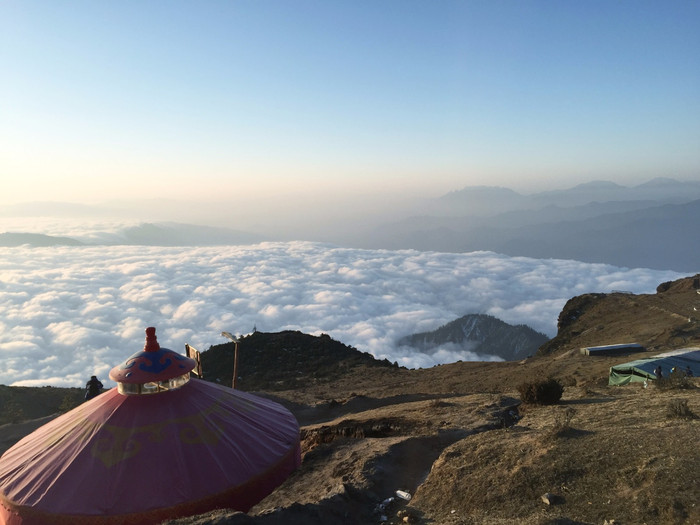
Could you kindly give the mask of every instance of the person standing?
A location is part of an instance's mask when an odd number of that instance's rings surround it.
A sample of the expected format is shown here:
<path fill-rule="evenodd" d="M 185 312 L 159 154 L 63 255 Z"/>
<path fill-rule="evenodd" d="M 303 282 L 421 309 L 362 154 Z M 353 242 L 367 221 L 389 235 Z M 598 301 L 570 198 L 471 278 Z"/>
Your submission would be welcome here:
<path fill-rule="evenodd" d="M 89 400 L 95 397 L 101 393 L 101 389 L 103 388 L 103 385 L 94 374 L 86 384 L 85 401 Z"/>

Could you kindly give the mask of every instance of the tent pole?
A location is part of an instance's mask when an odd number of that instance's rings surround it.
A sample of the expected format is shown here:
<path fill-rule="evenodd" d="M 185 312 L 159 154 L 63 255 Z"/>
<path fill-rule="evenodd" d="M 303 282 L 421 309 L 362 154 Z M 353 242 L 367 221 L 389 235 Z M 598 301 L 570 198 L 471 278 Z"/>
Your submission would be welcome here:
<path fill-rule="evenodd" d="M 238 355 L 239 345 L 238 341 L 235 341 L 234 346 L 234 364 L 233 375 L 232 388 L 235 389 L 237 388 L 238 366 Z"/>

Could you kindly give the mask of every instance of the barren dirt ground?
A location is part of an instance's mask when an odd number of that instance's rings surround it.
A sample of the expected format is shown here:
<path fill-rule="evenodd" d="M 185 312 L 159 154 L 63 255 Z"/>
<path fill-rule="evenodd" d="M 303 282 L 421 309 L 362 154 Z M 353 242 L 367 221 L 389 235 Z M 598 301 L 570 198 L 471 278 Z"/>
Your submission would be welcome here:
<path fill-rule="evenodd" d="M 696 382 L 693 389 L 661 390 L 652 385 L 607 386 L 608 366 L 628 358 L 588 357 L 572 351 L 555 356 L 536 357 L 520 363 L 457 363 L 426 370 L 373 369 L 359 372 L 331 385 L 310 385 L 305 389 L 276 393 L 274 398 L 291 408 L 302 426 L 303 463 L 299 470 L 247 515 L 223 509 L 208 514 L 170 522 L 181 524 L 316 524 L 413 523 L 436 524 L 600 524 L 613 518 L 616 524 L 700 523 L 700 455 L 698 451 L 700 419 L 684 419 L 668 415 L 672 403 L 686 402 L 689 411 L 700 415 L 700 390 Z M 563 400 L 555 406 L 519 406 L 518 383 L 550 375 L 560 378 L 565 385 Z M 44 421 L 0 427 L 0 441 L 7 445 Z M 410 501 L 397 497 L 397 489 L 412 495 Z M 540 498 L 545 492 L 553 495 L 549 506 Z"/>
<path fill-rule="evenodd" d="M 318 421 L 312 422 L 312 409 L 302 409 L 303 465 L 277 490 L 245 515 L 222 511 L 173 523 L 224 523 L 297 524 L 308 523 L 545 524 L 601 524 L 614 518 L 615 523 L 700 523 L 699 481 L 700 457 L 697 452 L 700 420 L 668 416 L 670 403 L 686 400 L 690 411 L 700 414 L 700 396 L 697 389 L 664 391 L 651 387 L 568 386 L 559 405 L 518 407 L 517 391 L 469 394 L 444 391 L 448 382 L 433 385 L 438 395 L 403 394 L 386 397 L 351 397 L 343 402 L 318 404 Z M 547 505 L 540 498 L 546 493 L 552 494 L 553 504 Z M 413 496 L 407 501 L 396 495 L 398 489 Z M 422 382 L 425 392 L 430 390 L 431 382 Z"/>

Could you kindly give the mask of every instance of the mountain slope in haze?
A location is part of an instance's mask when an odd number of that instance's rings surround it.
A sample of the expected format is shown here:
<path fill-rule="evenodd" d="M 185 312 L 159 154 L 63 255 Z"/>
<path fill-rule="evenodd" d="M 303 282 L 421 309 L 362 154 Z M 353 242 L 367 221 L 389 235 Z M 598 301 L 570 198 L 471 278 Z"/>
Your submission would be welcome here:
<path fill-rule="evenodd" d="M 542 344 L 549 340 L 547 336 L 534 330 L 526 325 L 510 325 L 492 316 L 483 314 L 470 314 L 453 321 L 431 332 L 416 333 L 402 338 L 398 341 L 399 345 L 412 347 L 422 352 L 430 354 L 442 345 L 452 344 L 482 356 L 494 355 L 506 360 L 517 360 L 533 355 Z"/>
<path fill-rule="evenodd" d="M 700 199 L 686 204 L 668 205 L 645 209 L 604 215 L 579 221 L 567 221 L 507 229 L 485 228 L 461 246 L 471 252 L 477 244 L 486 249 L 513 256 L 518 255 L 539 258 L 556 258 L 573 259 L 585 262 L 611 264 L 624 267 L 641 267 L 689 272 L 697 271 L 700 260 L 700 245 L 697 226 L 700 222 Z"/>
<path fill-rule="evenodd" d="M 0 233 L 0 246 L 10 247 L 25 245 L 41 247 L 64 245 L 68 246 L 91 245 L 133 245 L 156 246 L 205 246 L 251 244 L 262 242 L 268 239 L 260 235 L 227 228 L 178 223 L 165 222 L 167 223 L 142 223 L 135 226 L 130 226 L 120 230 L 91 232 L 89 237 L 83 240 L 65 236 L 57 236 L 34 233 Z"/>
<path fill-rule="evenodd" d="M 33 233 L 20 233 L 6 232 L 0 234 L 0 246 L 5 247 L 16 247 L 25 245 L 37 247 L 62 246 L 78 246 L 84 244 L 75 239 L 67 237 L 55 236 Z"/>
<path fill-rule="evenodd" d="M 376 230 L 372 235 L 371 248 L 430 250 L 448 252 L 492 251 L 510 256 L 523 256 L 541 259 L 549 258 L 570 259 L 592 263 L 603 263 L 632 268 L 642 267 L 683 272 L 697 272 L 700 256 L 700 244 L 697 240 L 700 221 L 700 200 L 684 204 L 667 205 L 589 217 L 578 220 L 567 220 L 568 212 L 560 207 L 555 211 L 560 220 L 540 222 L 524 212 L 514 212 L 486 220 L 456 220 L 436 219 L 416 220 Z M 512 226 L 520 215 L 523 226 Z M 554 211 L 550 209 L 546 213 L 553 216 Z"/>
<path fill-rule="evenodd" d="M 434 205 L 443 212 L 450 213 L 456 212 L 461 215 L 477 216 L 486 214 L 491 215 L 510 210 L 530 208 L 531 203 L 529 198 L 509 188 L 485 186 L 473 186 L 464 189 L 451 192 L 438 199 Z"/>
<path fill-rule="evenodd" d="M 524 195 L 505 188 L 495 187 L 473 186 L 449 193 L 437 200 L 435 209 L 454 214 L 475 216 L 484 213 L 491 216 L 506 211 L 537 209 L 553 205 L 564 207 L 574 207 L 596 202 L 650 201 L 658 204 L 682 203 L 700 199 L 700 181 L 679 181 L 669 178 L 655 178 L 645 183 L 630 187 L 624 186 L 608 181 L 599 180 L 580 184 L 568 189 L 544 191 L 528 195 Z"/>
<path fill-rule="evenodd" d="M 506 202 L 519 202 L 518 208 L 487 215 L 470 215 L 479 207 L 471 205 L 486 195 L 497 196 L 503 194 L 502 189 L 489 193 L 483 188 L 466 189 L 443 197 L 444 202 L 452 202 L 438 213 L 382 225 L 369 232 L 355 244 L 359 247 L 394 249 L 411 249 L 450 252 L 492 251 L 511 256 L 572 259 L 584 262 L 603 263 L 626 267 L 643 267 L 684 272 L 697 271 L 700 254 L 696 225 L 700 223 L 700 182 L 679 182 L 668 179 L 657 179 L 631 189 L 608 182 L 595 182 L 556 192 L 545 192 L 520 199 L 508 192 L 505 200 L 493 202 L 494 210 L 503 210 Z M 486 199 L 482 204 L 492 204 Z M 458 209 L 464 214 L 456 215 Z"/>
<path fill-rule="evenodd" d="M 145 223 L 125 229 L 122 234 L 125 244 L 157 246 L 200 246 L 249 244 L 262 242 L 266 239 L 262 236 L 246 232 L 224 228 L 178 223 Z"/>
<path fill-rule="evenodd" d="M 489 216 L 445 216 L 429 215 L 415 216 L 376 227 L 368 238 L 372 248 L 400 249 L 404 248 L 423 249 L 438 251 L 463 251 L 454 249 L 454 245 L 472 236 L 476 239 L 489 239 L 494 233 L 479 235 L 479 230 L 506 230 L 515 228 L 545 226 L 554 223 L 582 221 L 596 217 L 657 207 L 656 201 L 612 201 L 610 202 L 594 202 L 579 206 L 567 207 L 549 204 L 539 209 L 509 211 Z"/>
<path fill-rule="evenodd" d="M 339 227 L 332 213 L 326 214 L 316 230 L 299 230 L 284 236 L 290 239 L 323 242 L 363 249 L 409 249 L 451 252 L 493 251 L 511 256 L 572 259 L 587 262 L 687 272 L 697 271 L 700 254 L 696 224 L 700 223 L 700 182 L 658 178 L 637 186 L 627 187 L 604 181 L 594 181 L 566 189 L 523 195 L 510 189 L 484 186 L 472 187 L 449 193 L 438 199 L 426 199 L 419 204 L 411 203 L 411 210 L 421 209 L 419 216 L 405 214 L 405 218 L 379 224 L 370 218 Z M 91 236 L 77 239 L 85 244 L 182 246 L 247 244 L 279 239 L 281 230 L 270 227 L 268 236 L 225 228 L 161 222 L 146 222 L 137 226 L 111 231 L 92 232 Z M 55 203 L 30 203 L 23 206 L 0 207 L 0 215 L 14 213 L 23 215 L 55 213 L 57 217 L 72 213 L 83 218 L 97 208 Z M 36 239 L 31 245 L 49 245 L 69 242 L 64 240 Z M 5 246 L 18 244 L 6 237 Z M 224 219 L 216 225 L 228 224 Z"/>

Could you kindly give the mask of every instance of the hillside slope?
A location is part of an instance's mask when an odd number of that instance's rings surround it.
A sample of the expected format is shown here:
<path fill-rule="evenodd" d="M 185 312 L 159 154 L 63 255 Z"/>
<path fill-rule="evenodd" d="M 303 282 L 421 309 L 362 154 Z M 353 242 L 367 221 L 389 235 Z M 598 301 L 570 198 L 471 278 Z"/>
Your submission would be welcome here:
<path fill-rule="evenodd" d="M 607 344 L 637 342 L 650 351 L 660 351 L 700 345 L 700 273 L 692 277 L 658 285 L 656 294 L 637 295 L 626 293 L 586 294 L 572 298 L 565 305 L 558 319 L 558 332 L 555 338 L 544 344 L 538 351 L 540 355 L 568 349 Z"/>
<path fill-rule="evenodd" d="M 361 246 L 372 248 L 411 249 L 453 252 L 492 251 L 511 256 L 569 259 L 593 263 L 603 263 L 632 268 L 641 267 L 689 272 L 697 269 L 697 262 L 700 256 L 700 246 L 695 242 L 697 225 L 700 221 L 700 199 L 689 202 L 663 204 L 647 201 L 587 203 L 573 208 L 553 207 L 505 212 L 485 218 L 468 216 L 420 216 L 375 228 Z"/>
<path fill-rule="evenodd" d="M 240 338 L 239 345 L 238 378 L 237 388 L 248 391 L 261 390 L 272 392 L 281 390 L 300 389 L 316 383 L 326 384 L 358 369 L 395 367 L 386 360 L 378 361 L 372 355 L 347 346 L 325 334 L 316 337 L 297 331 L 285 331 L 277 333 L 267 333 L 256 331 L 251 334 Z M 201 354 L 202 364 L 205 379 L 219 384 L 232 385 L 235 347 L 233 342 L 213 346 Z"/>

